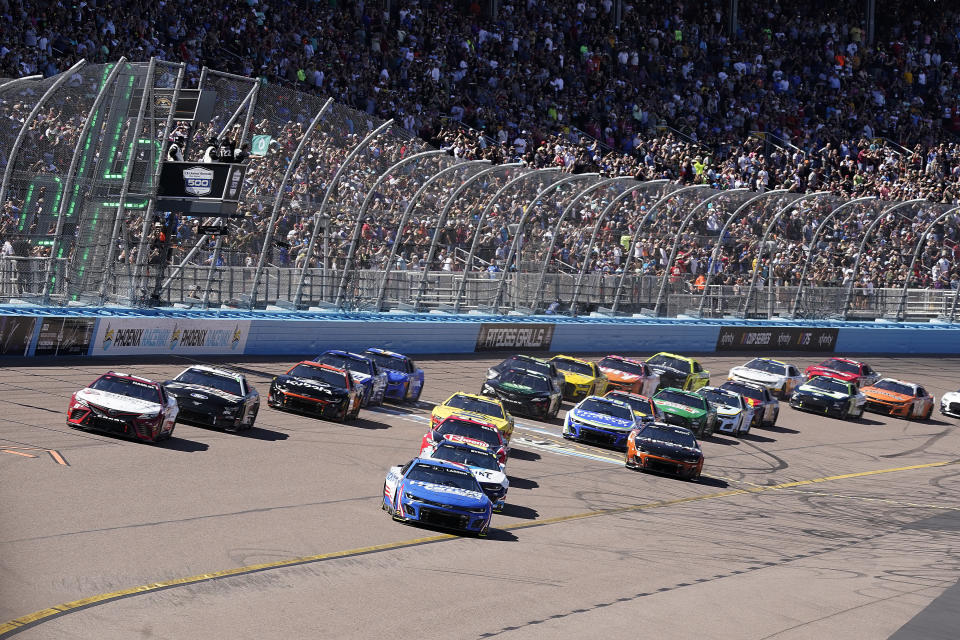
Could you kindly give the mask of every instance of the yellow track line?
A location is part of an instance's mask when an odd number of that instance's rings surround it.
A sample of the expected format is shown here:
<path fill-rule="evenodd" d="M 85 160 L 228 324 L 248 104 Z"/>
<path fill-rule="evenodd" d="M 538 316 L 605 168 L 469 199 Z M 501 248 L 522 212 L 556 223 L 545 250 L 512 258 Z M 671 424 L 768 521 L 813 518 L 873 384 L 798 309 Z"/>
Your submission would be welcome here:
<path fill-rule="evenodd" d="M 54 606 L 0 624 L 0 640 L 21 630 L 62 614 L 107 602 L 145 593 L 245 574 L 340 558 L 410 547 L 458 538 L 453 535 L 438 535 L 359 548 L 252 565 L 154 583 L 106 593 Z M 675 499 L 586 512 L 516 524 L 501 528 L 506 531 L 523 529 L 595 517 L 628 513 L 712 499 L 791 488 L 825 482 L 913 470 L 934 468 L 955 464 L 960 461 L 944 461 L 938 462 L 838 475 L 766 486 L 759 486 Z"/>

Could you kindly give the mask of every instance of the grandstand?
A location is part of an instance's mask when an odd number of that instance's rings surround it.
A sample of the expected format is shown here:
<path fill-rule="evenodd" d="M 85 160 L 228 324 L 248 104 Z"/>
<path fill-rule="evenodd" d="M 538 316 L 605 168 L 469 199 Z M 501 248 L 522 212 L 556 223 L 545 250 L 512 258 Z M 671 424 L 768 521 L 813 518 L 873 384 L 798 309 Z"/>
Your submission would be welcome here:
<path fill-rule="evenodd" d="M 54 304 L 105 304 L 467 311 L 678 314 L 712 317 L 956 318 L 960 273 L 960 147 L 952 136 L 959 126 L 957 12 L 906 27 L 879 15 L 874 43 L 861 27 L 860 3 L 839 3 L 834 14 L 819 3 L 781 3 L 782 16 L 741 6 L 735 34 L 719 1 L 688 7 L 636 7 L 618 16 L 613 3 L 497 3 L 499 14 L 469 17 L 468 34 L 440 22 L 441 2 L 393 2 L 387 12 L 351 5 L 336 16 L 343 38 L 303 36 L 295 53 L 285 39 L 268 40 L 288 65 L 255 67 L 263 51 L 234 51 L 215 27 L 178 39 L 160 31 L 148 44 L 119 40 L 132 58 L 106 62 L 95 33 L 54 54 L 55 34 L 36 27 L 31 42 L 3 57 L 9 77 L 74 64 L 59 74 L 4 80 L 0 87 L 0 161 L 4 174 L 0 203 L 0 299 Z M 157 208 L 157 177 L 169 143 L 183 135 L 186 161 L 200 162 L 210 137 L 257 144 L 249 161 L 236 219 L 171 214 Z M 181 121 L 157 95 L 178 95 L 196 87 L 217 98 L 204 122 Z M 267 21 L 271 35 L 280 33 L 278 20 L 332 24 L 332 9 L 309 5 L 301 16 L 279 6 Z M 530 41 L 513 37 L 533 23 L 543 28 Z M 231 73 L 210 70 L 199 62 L 222 63 Z M 927 15 L 921 3 L 896 9 Z M 553 54 L 542 70 L 535 50 Z M 180 16 L 188 33 L 194 14 Z M 617 37 L 603 39 L 615 20 Z"/>

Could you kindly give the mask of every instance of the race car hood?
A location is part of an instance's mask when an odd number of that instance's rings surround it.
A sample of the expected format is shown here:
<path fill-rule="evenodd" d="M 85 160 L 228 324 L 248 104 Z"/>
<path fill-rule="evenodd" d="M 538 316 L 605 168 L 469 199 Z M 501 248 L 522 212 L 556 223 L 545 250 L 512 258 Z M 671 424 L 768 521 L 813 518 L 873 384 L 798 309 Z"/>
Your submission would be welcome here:
<path fill-rule="evenodd" d="M 528 396 L 546 396 L 550 393 L 546 391 L 536 391 L 530 387 L 511 383 L 501 383 L 497 381 L 492 381 L 491 386 L 498 392 L 502 392 L 506 394 L 510 394 Z"/>
<path fill-rule="evenodd" d="M 159 403 L 99 390 L 86 388 L 76 393 L 76 399 L 95 406 L 127 413 L 146 413 L 159 412 L 162 408 Z"/>
<path fill-rule="evenodd" d="M 444 440 L 457 443 L 466 444 L 480 449 L 489 450 L 490 448 L 489 444 L 482 440 L 477 439 L 457 434 L 446 434 L 442 436 Z"/>
<path fill-rule="evenodd" d="M 728 417 L 735 416 L 741 413 L 743 409 L 738 407 L 722 404 L 714 404 L 715 409 L 718 416 Z"/>
<path fill-rule="evenodd" d="M 506 487 L 510 486 L 506 474 L 501 471 L 487 469 L 479 467 L 469 466 L 470 469 L 474 476 L 479 482 L 497 484 Z"/>
<path fill-rule="evenodd" d="M 797 390 L 798 393 L 830 398 L 836 400 L 845 399 L 851 396 L 847 393 L 835 391 L 830 391 L 806 385 L 801 385 Z"/>
<path fill-rule="evenodd" d="M 341 387 L 334 387 L 322 381 L 313 379 L 299 378 L 283 375 L 277 377 L 274 382 L 277 388 L 313 398 L 327 400 L 332 398 L 343 397 L 348 394 L 348 389 Z"/>
<path fill-rule="evenodd" d="M 686 447 L 657 440 L 645 439 L 638 439 L 634 441 L 638 447 L 642 447 L 643 451 L 653 455 L 660 456 L 671 459 L 676 459 L 688 461 L 694 458 L 698 458 L 702 455 L 700 450 L 690 447 Z"/>
<path fill-rule="evenodd" d="M 912 396 L 873 387 L 862 388 L 861 391 L 867 397 L 889 402 L 901 403 L 905 403 L 912 400 Z"/>
<path fill-rule="evenodd" d="M 653 399 L 657 406 L 664 412 L 688 418 L 700 418 L 707 414 L 706 410 L 688 406 L 670 401 Z"/>
<path fill-rule="evenodd" d="M 745 367 L 735 367 L 730 372 L 731 376 L 741 380 L 757 383 L 766 386 L 772 386 L 777 385 L 783 382 L 784 376 L 754 369 L 750 369 Z"/>
<path fill-rule="evenodd" d="M 164 388 L 178 399 L 186 399 L 190 398 L 216 404 L 235 404 L 239 403 L 244 399 L 240 396 L 207 386 L 194 384 L 186 384 L 175 381 L 164 385 Z"/>
<path fill-rule="evenodd" d="M 688 372 L 663 365 L 657 365 L 647 363 L 651 371 L 659 375 L 663 381 L 677 380 L 682 381 L 686 380 L 689 374 Z"/>
<path fill-rule="evenodd" d="M 369 374 L 359 372 L 351 371 L 347 371 L 353 380 L 359 384 L 368 385 L 372 383 L 373 377 Z"/>
<path fill-rule="evenodd" d="M 483 493 L 460 488 L 419 481 L 408 481 L 404 486 L 404 491 L 420 498 L 426 498 L 447 505 L 464 508 L 482 508 L 488 500 Z"/>
<path fill-rule="evenodd" d="M 570 417 L 578 421 L 589 425 L 607 429 L 628 430 L 635 428 L 635 421 L 618 418 L 612 416 L 575 408 L 570 411 Z"/>
<path fill-rule="evenodd" d="M 820 375 L 830 377 L 847 382 L 852 382 L 859 379 L 860 375 L 856 373 L 849 373 L 839 371 L 825 367 L 814 366 L 807 368 L 806 373 L 808 378 Z"/>
<path fill-rule="evenodd" d="M 410 378 L 410 374 L 403 372 L 395 370 L 389 369 L 382 369 L 386 374 L 388 383 L 393 384 L 401 383 L 405 382 Z"/>
<path fill-rule="evenodd" d="M 560 370 L 561 373 L 567 383 L 578 385 L 587 385 L 593 382 L 595 378 L 591 376 Z"/>
<path fill-rule="evenodd" d="M 950 392 L 945 394 L 941 397 L 941 401 L 949 403 L 952 402 L 960 402 L 960 392 Z"/>
<path fill-rule="evenodd" d="M 450 407 L 445 405 L 439 405 L 434 408 L 433 413 L 437 420 L 437 424 L 441 421 L 449 417 L 459 417 L 480 422 L 494 426 L 501 430 L 510 423 L 505 419 L 463 409 Z"/>
<path fill-rule="evenodd" d="M 628 383 L 632 383 L 640 380 L 642 376 L 632 373 L 622 371 L 606 367 L 600 367 L 600 370 L 606 375 L 609 380 L 617 382 Z"/>

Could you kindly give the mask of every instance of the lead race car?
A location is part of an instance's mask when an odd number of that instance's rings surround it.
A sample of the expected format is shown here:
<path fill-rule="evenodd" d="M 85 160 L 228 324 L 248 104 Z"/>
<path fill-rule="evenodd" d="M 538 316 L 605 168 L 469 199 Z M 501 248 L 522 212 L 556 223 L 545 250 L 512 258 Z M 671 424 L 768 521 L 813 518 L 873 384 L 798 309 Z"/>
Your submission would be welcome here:
<path fill-rule="evenodd" d="M 423 370 L 417 367 L 413 360 L 405 355 L 379 348 L 369 348 L 364 351 L 363 355 L 374 361 L 381 371 L 386 374 L 386 386 L 383 398 L 399 401 L 415 402 L 419 400 L 425 381 L 425 374 Z"/>
<path fill-rule="evenodd" d="M 178 421 L 185 421 L 215 427 L 221 427 L 228 431 L 252 428 L 259 410 L 260 398 L 256 390 L 249 385 L 244 375 L 225 370 L 202 365 L 195 365 L 187 368 L 174 378 L 163 383 L 163 387 L 176 398 L 179 408 Z"/>
<path fill-rule="evenodd" d="M 485 536 L 489 530 L 493 505 L 468 467 L 458 463 L 430 459 L 416 458 L 403 465 L 390 468 L 383 485 L 382 507 L 398 521 L 415 522 Z"/>
<path fill-rule="evenodd" d="M 502 466 L 498 462 L 496 456 L 485 446 L 477 446 L 460 441 L 446 440 L 427 452 L 422 457 L 464 464 L 469 468 L 485 493 L 491 500 L 495 512 L 502 511 L 509 486 L 509 481 Z"/>
<path fill-rule="evenodd" d="M 361 403 L 361 391 L 347 371 L 328 365 L 307 361 L 303 361 L 294 366 L 284 374 L 273 378 L 268 395 L 268 403 L 272 408 L 315 415 L 344 422 L 356 419 L 359 414 Z"/>
<path fill-rule="evenodd" d="M 83 429 L 90 429 L 123 435 L 147 442 L 156 442 L 170 438 L 173 432 L 178 412 L 177 400 L 159 384 L 151 380 L 119 372 L 110 371 L 98 378 L 87 387 L 72 394 L 67 411 L 67 426 Z"/>

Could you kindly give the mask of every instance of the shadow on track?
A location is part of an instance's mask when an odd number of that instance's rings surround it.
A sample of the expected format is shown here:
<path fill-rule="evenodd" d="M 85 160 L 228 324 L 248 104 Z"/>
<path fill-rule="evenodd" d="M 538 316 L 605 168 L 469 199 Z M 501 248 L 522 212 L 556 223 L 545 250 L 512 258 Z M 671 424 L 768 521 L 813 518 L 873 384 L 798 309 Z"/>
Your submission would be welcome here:
<path fill-rule="evenodd" d="M 519 449 L 511 448 L 510 453 L 510 457 L 521 460 L 532 461 L 536 461 L 541 459 L 541 455 L 535 452 Z"/>
<path fill-rule="evenodd" d="M 168 440 L 161 442 L 156 445 L 162 449 L 190 453 L 207 451 L 209 448 L 209 444 L 181 438 L 173 436 Z"/>
<path fill-rule="evenodd" d="M 738 440 L 734 438 L 721 437 L 719 433 L 715 433 L 708 437 L 701 438 L 702 441 L 721 445 L 730 446 L 735 446 L 739 444 Z"/>
<path fill-rule="evenodd" d="M 762 442 L 769 443 L 776 442 L 776 439 L 761 435 L 753 431 L 742 435 L 741 438 L 743 440 L 748 440 L 754 442 Z"/>
<path fill-rule="evenodd" d="M 520 505 L 514 504 L 508 502 L 500 513 L 494 515 L 500 515 L 527 520 L 535 520 L 539 518 L 539 512 L 534 509 Z"/>
<path fill-rule="evenodd" d="M 711 487 L 718 488 L 725 488 L 729 487 L 729 483 L 727 481 L 717 478 L 704 475 L 699 479 L 698 484 Z"/>
<path fill-rule="evenodd" d="M 534 489 L 540 487 L 539 483 L 533 480 L 508 476 L 508 481 L 509 479 L 511 489 L 526 489 L 524 490 Z"/>

